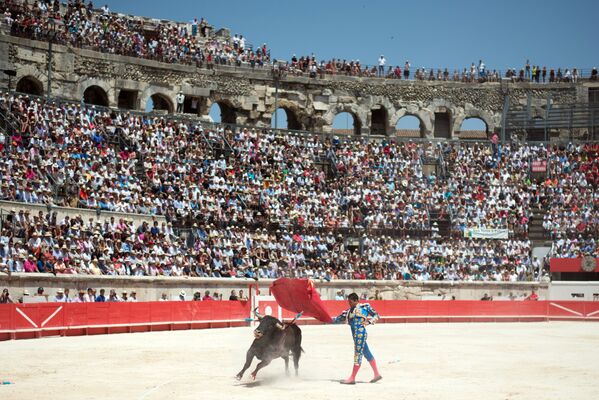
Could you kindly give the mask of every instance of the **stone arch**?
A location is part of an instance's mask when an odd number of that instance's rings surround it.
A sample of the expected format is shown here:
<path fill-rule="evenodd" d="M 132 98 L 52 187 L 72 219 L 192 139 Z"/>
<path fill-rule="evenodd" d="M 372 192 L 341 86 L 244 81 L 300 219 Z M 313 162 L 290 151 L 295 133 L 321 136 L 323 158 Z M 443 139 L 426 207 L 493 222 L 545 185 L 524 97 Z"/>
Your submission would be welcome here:
<path fill-rule="evenodd" d="M 370 135 L 387 135 L 390 133 L 389 124 L 389 112 L 386 107 L 380 104 L 377 104 L 370 108 Z"/>
<path fill-rule="evenodd" d="M 207 103 L 207 109 L 209 113 L 215 104 L 217 104 L 220 110 L 221 119 L 220 123 L 225 124 L 237 124 L 237 109 L 234 105 L 233 102 L 227 99 L 209 99 Z"/>
<path fill-rule="evenodd" d="M 274 121 L 274 116 L 278 109 L 284 110 L 287 118 L 287 129 L 292 130 L 305 130 L 306 126 L 305 122 L 308 118 L 305 114 L 303 110 L 295 102 L 285 99 L 279 99 L 277 106 L 277 110 L 274 109 L 274 103 L 271 109 L 271 121 Z M 279 128 L 281 127 L 279 124 Z"/>
<path fill-rule="evenodd" d="M 139 98 L 139 91 L 125 88 L 121 88 L 118 94 L 117 101 L 117 106 L 119 109 L 134 110 L 138 108 Z"/>
<path fill-rule="evenodd" d="M 43 84 L 40 80 L 33 76 L 27 75 L 18 80 L 16 86 L 16 91 L 22 93 L 38 96 L 43 96 L 44 92 L 44 88 Z"/>
<path fill-rule="evenodd" d="M 208 114 L 209 110 L 207 107 L 208 100 L 206 96 L 189 95 L 185 95 L 183 107 L 183 113 L 188 114 L 193 114 L 199 116 L 203 115 Z"/>
<path fill-rule="evenodd" d="M 434 117 L 433 130 L 433 134 L 435 138 L 443 138 L 448 139 L 453 136 L 453 120 L 455 119 L 456 111 L 452 103 L 444 99 L 434 99 L 427 108 L 433 112 Z"/>
<path fill-rule="evenodd" d="M 96 85 L 92 85 L 85 89 L 83 93 L 83 102 L 86 104 L 108 107 L 109 105 L 108 93 L 101 87 Z"/>
<path fill-rule="evenodd" d="M 174 107 L 175 103 L 174 99 L 178 91 L 168 89 L 164 87 L 153 86 L 149 86 L 145 88 L 140 96 L 140 100 L 139 105 L 142 111 L 145 111 L 148 105 L 148 103 L 152 98 L 154 96 L 158 95 L 159 98 L 165 102 L 166 111 L 170 113 L 174 112 L 175 108 Z"/>
<path fill-rule="evenodd" d="M 433 131 L 433 122 L 434 114 L 430 110 L 426 109 L 413 105 L 408 105 L 406 108 L 402 107 L 395 111 L 390 120 L 393 128 L 394 132 L 396 132 L 396 128 L 398 123 L 401 118 L 408 115 L 413 116 L 419 119 L 420 123 L 420 137 L 432 137 Z"/>
<path fill-rule="evenodd" d="M 460 132 L 464 131 L 463 127 L 466 122 L 468 121 L 477 120 L 481 122 L 483 126 L 481 127 L 484 129 L 482 129 L 488 136 L 489 130 L 488 125 L 486 121 L 478 117 L 468 117 L 463 119 L 462 124 L 460 127 Z"/>
<path fill-rule="evenodd" d="M 94 91 L 102 98 L 102 103 L 105 99 L 106 106 L 112 107 L 118 105 L 114 97 L 114 92 L 113 88 L 105 81 L 98 79 L 92 78 L 90 79 L 86 79 L 79 82 L 77 90 L 77 98 L 81 101 L 85 102 L 89 104 L 96 104 L 95 103 L 87 102 L 85 98 L 85 94 L 90 88 L 94 87 Z M 97 104 L 98 105 L 105 105 L 103 104 Z"/>
<path fill-rule="evenodd" d="M 358 118 L 355 114 L 349 112 L 343 111 L 336 115 L 333 121 L 332 125 L 332 132 L 335 133 L 349 135 L 361 135 L 362 131 L 362 127 L 360 122 Z M 345 117 L 346 124 L 344 128 L 339 126 L 343 121 Z M 347 124 L 351 116 L 351 127 Z"/>
<path fill-rule="evenodd" d="M 165 111 L 169 114 L 173 113 L 174 109 L 174 104 L 171 98 L 164 94 L 159 92 L 153 94 L 148 98 L 152 100 L 153 106 L 151 111 L 155 112 L 156 111 L 160 112 L 160 111 L 164 112 Z M 146 100 L 146 112 L 147 111 L 148 104 Z"/>
<path fill-rule="evenodd" d="M 367 116 L 366 111 L 356 105 L 356 104 L 345 103 L 343 104 L 335 104 L 324 114 L 323 118 L 325 126 L 322 127 L 325 132 L 331 132 L 333 123 L 336 116 L 341 113 L 346 112 L 352 115 L 354 119 L 354 134 L 358 135 L 362 134 L 363 121 L 367 121 Z"/>
<path fill-rule="evenodd" d="M 36 83 L 41 85 L 42 95 L 45 94 L 45 89 L 47 86 L 47 75 L 36 68 L 30 65 L 20 66 L 17 70 L 17 75 L 15 78 L 15 82 L 17 82 L 17 89 L 18 87 L 18 82 L 25 78 Z M 34 94 L 33 92 L 29 94 Z"/>
<path fill-rule="evenodd" d="M 453 122 L 453 132 L 460 132 L 461 127 L 463 123 L 466 119 L 477 118 L 483 121 L 486 126 L 486 130 L 487 134 L 494 132 L 497 125 L 495 123 L 495 119 L 492 113 L 485 111 L 473 108 L 468 108 L 463 112 L 458 112 Z"/>

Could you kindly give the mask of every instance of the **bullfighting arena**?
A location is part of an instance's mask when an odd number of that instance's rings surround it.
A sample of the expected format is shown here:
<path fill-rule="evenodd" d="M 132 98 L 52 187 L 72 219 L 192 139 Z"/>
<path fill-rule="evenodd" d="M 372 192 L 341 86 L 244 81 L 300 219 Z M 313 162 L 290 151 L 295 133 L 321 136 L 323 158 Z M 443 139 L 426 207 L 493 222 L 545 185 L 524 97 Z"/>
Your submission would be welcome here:
<path fill-rule="evenodd" d="M 302 399 L 518 399 L 592 399 L 599 393 L 596 369 L 599 356 L 599 330 L 596 324 L 587 322 L 545 322 L 541 323 L 492 323 L 380 324 L 369 328 L 369 344 L 375 356 L 384 379 L 376 384 L 369 384 L 372 373 L 369 365 L 364 361 L 355 386 L 339 385 L 338 380 L 349 375 L 352 362 L 352 343 L 348 326 L 302 326 L 304 354 L 300 362 L 299 378 L 285 376 L 283 360 L 278 359 L 261 371 L 256 381 L 250 379 L 249 370 L 240 382 L 233 377 L 242 367 L 246 350 L 252 342 L 252 327 L 238 328 L 106 335 L 82 337 L 62 337 L 0 342 L 2 358 L 0 379 L 13 384 L 0 386 L 0 398 L 5 400 L 37 398 L 66 400 L 71 399 L 280 399 L 296 396 Z"/>

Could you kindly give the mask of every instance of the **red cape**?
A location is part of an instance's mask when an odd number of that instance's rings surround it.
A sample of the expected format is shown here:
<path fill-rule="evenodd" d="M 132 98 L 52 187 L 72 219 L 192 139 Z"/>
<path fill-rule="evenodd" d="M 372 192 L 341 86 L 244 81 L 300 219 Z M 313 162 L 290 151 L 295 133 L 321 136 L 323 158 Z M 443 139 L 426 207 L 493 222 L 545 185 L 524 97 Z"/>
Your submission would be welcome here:
<path fill-rule="evenodd" d="M 299 279 L 279 278 L 271 285 L 270 289 L 277 302 L 282 308 L 295 313 L 303 312 L 303 315 L 313 317 L 323 322 L 328 323 L 332 323 L 332 318 L 326 310 L 318 293 L 315 288 L 312 280 L 306 279 Z"/>

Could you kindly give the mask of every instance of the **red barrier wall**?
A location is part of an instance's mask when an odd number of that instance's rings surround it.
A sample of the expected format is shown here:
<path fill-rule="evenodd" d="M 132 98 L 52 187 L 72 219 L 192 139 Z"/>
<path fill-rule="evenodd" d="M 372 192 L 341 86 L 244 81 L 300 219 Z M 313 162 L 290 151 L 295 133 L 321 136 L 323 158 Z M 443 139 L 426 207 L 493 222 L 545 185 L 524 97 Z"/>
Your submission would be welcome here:
<path fill-rule="evenodd" d="M 76 335 L 164 330 L 189 329 L 220 327 L 245 326 L 250 310 L 249 302 L 215 301 L 213 302 L 149 302 L 127 303 L 59 303 L 13 304 L 0 304 L 0 340 L 57 335 Z"/>
<path fill-rule="evenodd" d="M 67 336 L 163 330 L 194 329 L 241 326 L 247 326 L 251 310 L 249 302 L 227 301 L 212 301 L 208 302 L 151 302 L 129 303 L 80 303 L 0 304 L 0 340 L 28 338 L 57 335 Z M 372 301 L 371 305 L 380 313 L 382 323 L 399 322 L 473 322 L 573 320 L 599 320 L 599 302 L 553 301 Z M 323 301 L 331 316 L 336 316 L 348 307 L 346 301 Z M 260 301 L 259 310 L 262 314 L 269 305 L 276 316 L 277 303 L 273 301 Z M 320 322 L 310 318 L 300 318 L 298 324 L 315 324 Z M 288 320 L 293 318 L 295 314 L 283 310 L 283 319 Z"/>
<path fill-rule="evenodd" d="M 380 314 L 382 323 L 411 322 L 525 322 L 557 320 L 599 320 L 599 302 L 505 301 L 392 301 L 385 300 L 369 302 Z M 348 307 L 347 301 L 322 301 L 333 318 Z M 266 314 L 266 308 L 270 307 L 273 311 L 273 315 L 276 316 L 277 303 L 273 301 L 260 301 L 259 310 L 262 314 Z M 321 323 L 310 318 L 300 318 L 298 324 L 316 324 Z M 294 318 L 294 313 L 283 310 L 282 317 L 287 320 Z"/>

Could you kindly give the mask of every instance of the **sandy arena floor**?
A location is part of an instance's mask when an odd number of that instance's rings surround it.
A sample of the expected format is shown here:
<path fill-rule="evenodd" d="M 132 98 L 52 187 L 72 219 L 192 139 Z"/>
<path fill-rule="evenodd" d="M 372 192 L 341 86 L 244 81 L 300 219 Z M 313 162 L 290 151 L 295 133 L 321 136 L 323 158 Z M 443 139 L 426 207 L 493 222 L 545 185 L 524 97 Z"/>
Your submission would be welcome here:
<path fill-rule="evenodd" d="M 594 323 L 553 323 L 382 324 L 369 328 L 369 342 L 384 379 L 377 384 L 368 384 L 373 372 L 365 362 L 357 378 L 361 383 L 354 386 L 340 385 L 337 381 L 350 373 L 352 358 L 352 344 L 348 326 L 302 326 L 305 353 L 300 363 L 300 378 L 285 377 L 283 360 L 278 359 L 260 372 L 255 383 L 250 380 L 248 371 L 241 382 L 236 381 L 233 376 L 242 368 L 245 352 L 252 341 L 251 328 L 241 328 L 109 335 L 0 342 L 1 367 L 0 380 L 9 380 L 15 384 L 0 386 L 0 400 L 41 398 L 46 400 L 91 399 L 244 399 L 284 399 L 290 395 L 299 400 L 322 399 L 478 399 L 593 399 L 599 392 L 599 381 L 595 378 L 599 355 L 599 325 Z"/>

